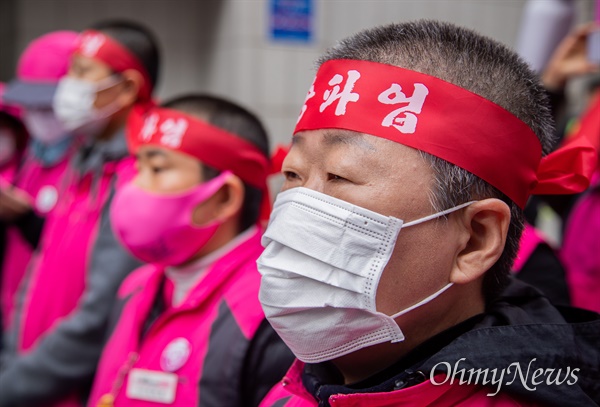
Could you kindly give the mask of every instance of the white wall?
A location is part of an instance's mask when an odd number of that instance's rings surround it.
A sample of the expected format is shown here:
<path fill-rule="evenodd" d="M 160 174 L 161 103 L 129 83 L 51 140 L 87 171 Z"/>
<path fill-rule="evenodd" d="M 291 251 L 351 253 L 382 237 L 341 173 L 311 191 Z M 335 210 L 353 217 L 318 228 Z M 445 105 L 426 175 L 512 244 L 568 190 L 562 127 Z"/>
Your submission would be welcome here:
<path fill-rule="evenodd" d="M 48 31 L 67 28 L 79 30 L 98 20 L 110 17 L 122 17 L 136 19 L 152 28 L 161 42 L 164 60 L 159 96 L 163 99 L 183 92 L 206 91 L 231 98 L 261 115 L 274 142 L 285 142 L 289 140 L 298 112 L 314 73 L 313 62 L 320 53 L 338 40 L 363 28 L 386 23 L 422 18 L 442 19 L 469 27 L 512 46 L 516 42 L 523 0 L 315 0 L 315 41 L 309 45 L 277 44 L 267 40 L 269 0 L 17 0 L 17 50 L 21 50 L 31 39 Z M 590 14 L 593 0 L 577 0 L 580 21 Z"/>

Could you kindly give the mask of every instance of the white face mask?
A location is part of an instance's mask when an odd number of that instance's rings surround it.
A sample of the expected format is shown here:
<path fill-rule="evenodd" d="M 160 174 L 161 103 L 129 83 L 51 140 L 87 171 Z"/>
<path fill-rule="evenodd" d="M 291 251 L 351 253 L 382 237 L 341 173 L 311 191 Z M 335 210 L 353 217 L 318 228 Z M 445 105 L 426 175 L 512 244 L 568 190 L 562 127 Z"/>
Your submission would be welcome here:
<path fill-rule="evenodd" d="M 61 122 L 57 119 L 52 109 L 42 110 L 31 110 L 25 110 L 24 121 L 31 136 L 34 139 L 45 145 L 53 145 L 67 138 L 70 134 L 65 129 Z"/>
<path fill-rule="evenodd" d="M 120 107 L 115 101 L 101 109 L 95 109 L 94 104 L 98 92 L 114 86 L 123 80 L 113 75 L 98 82 L 92 82 L 73 78 L 66 76 L 60 80 L 53 101 L 53 108 L 58 119 L 63 125 L 66 130 L 70 132 L 76 131 L 87 136 L 95 136 L 105 129 L 111 115 L 118 111 Z"/>
<path fill-rule="evenodd" d="M 400 229 L 434 219 L 467 206 L 472 202 L 404 224 L 402 220 L 382 215 L 321 193 L 305 188 L 295 188 L 279 194 L 275 203 L 269 225 L 262 239 L 265 250 L 256 263 L 262 276 L 259 297 L 266 316 L 272 326 L 298 359 L 308 363 L 315 363 L 331 360 L 378 343 L 403 341 L 406 337 L 393 319 L 433 300 L 450 287 L 452 282 L 411 307 L 389 316 L 377 311 L 375 298 L 379 281 L 384 269 L 392 254 Z"/>
<path fill-rule="evenodd" d="M 0 129 L 0 167 L 8 163 L 14 156 L 16 152 L 16 142 L 12 134 L 9 130 Z"/>

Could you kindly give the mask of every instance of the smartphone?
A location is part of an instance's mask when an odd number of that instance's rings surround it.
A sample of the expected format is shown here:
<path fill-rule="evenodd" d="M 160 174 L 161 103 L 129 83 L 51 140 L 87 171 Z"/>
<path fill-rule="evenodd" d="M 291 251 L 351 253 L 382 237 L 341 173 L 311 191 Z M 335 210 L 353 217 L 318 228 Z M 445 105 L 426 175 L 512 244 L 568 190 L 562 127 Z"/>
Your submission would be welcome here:
<path fill-rule="evenodd" d="M 587 50 L 588 60 L 594 64 L 600 65 L 600 29 L 595 31 L 594 31 L 588 35 L 587 40 Z"/>

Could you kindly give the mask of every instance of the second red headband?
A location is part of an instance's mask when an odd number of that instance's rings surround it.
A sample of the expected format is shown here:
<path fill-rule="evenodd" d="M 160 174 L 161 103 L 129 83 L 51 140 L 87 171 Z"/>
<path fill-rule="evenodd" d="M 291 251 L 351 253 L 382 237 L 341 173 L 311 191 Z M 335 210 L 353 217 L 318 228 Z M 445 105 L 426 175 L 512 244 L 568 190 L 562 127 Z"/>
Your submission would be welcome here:
<path fill-rule="evenodd" d="M 237 136 L 190 115 L 170 109 L 157 107 L 148 111 L 142 116 L 130 118 L 128 125 L 128 139 L 131 150 L 135 152 L 140 147 L 144 145 L 154 145 L 187 154 L 196 158 L 205 164 L 221 171 L 229 170 L 241 179 L 251 185 L 262 190 L 266 190 L 266 181 L 270 167 L 269 161 L 259 149 L 249 142 Z"/>

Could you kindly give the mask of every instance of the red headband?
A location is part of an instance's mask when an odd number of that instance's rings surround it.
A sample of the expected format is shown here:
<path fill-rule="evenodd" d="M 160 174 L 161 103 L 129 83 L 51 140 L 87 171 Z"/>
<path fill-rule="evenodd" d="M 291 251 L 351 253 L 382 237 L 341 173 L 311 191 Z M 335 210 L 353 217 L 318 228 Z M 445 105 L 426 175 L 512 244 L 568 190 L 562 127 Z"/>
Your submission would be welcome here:
<path fill-rule="evenodd" d="M 130 117 L 128 128 L 128 138 L 130 149 L 134 152 L 142 145 L 153 145 L 184 153 L 196 158 L 205 164 L 221 171 L 229 170 L 241 179 L 251 185 L 262 190 L 266 188 L 266 180 L 270 167 L 270 162 L 259 149 L 249 142 L 233 134 L 199 119 L 175 110 L 155 107 L 148 112 L 144 117 Z"/>
<path fill-rule="evenodd" d="M 440 79 L 424 74 L 385 64 L 356 60 L 331 60 L 322 65 L 309 91 L 294 133 L 309 130 L 334 128 L 354 131 L 387 139 L 426 152 L 458 166 L 474 174 L 500 190 L 519 206 L 524 207 L 530 194 L 543 186 L 545 193 L 559 193 L 578 192 L 586 188 L 590 181 L 582 182 L 582 174 L 573 174 L 571 165 L 558 155 L 550 155 L 544 158 L 545 166 L 540 166 L 542 152 L 539 140 L 528 126 L 509 112 L 484 98 Z M 579 144 L 569 146 L 575 152 L 569 155 L 570 160 L 590 159 L 588 146 Z M 542 174 L 538 173 L 538 167 L 547 171 Z M 583 150 L 587 155 L 579 154 Z"/>
<path fill-rule="evenodd" d="M 131 69 L 137 71 L 142 75 L 144 82 L 140 89 L 140 100 L 145 101 L 149 100 L 151 96 L 152 88 L 150 76 L 141 61 L 125 47 L 115 40 L 99 31 L 91 30 L 85 30 L 80 37 L 80 44 L 74 53 L 87 57 L 96 59 L 108 65 L 114 71 L 119 73 Z"/>

